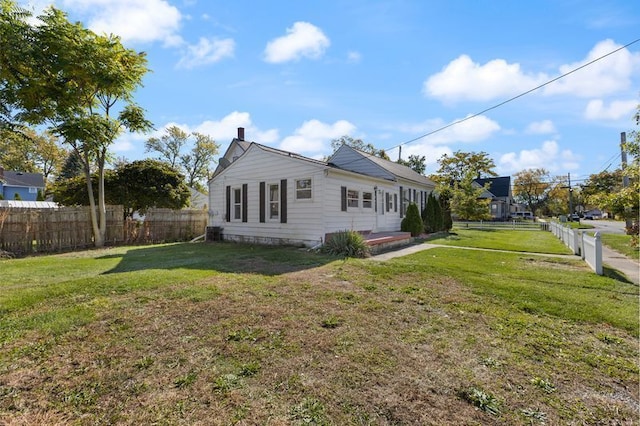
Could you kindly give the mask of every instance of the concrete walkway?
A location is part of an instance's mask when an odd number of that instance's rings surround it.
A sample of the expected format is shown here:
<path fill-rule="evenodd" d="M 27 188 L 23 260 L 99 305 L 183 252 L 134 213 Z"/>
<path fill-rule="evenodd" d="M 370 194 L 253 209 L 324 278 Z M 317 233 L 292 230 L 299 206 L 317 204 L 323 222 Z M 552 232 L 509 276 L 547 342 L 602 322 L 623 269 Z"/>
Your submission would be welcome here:
<path fill-rule="evenodd" d="M 435 244 L 423 243 L 387 252 L 373 256 L 369 259 L 379 261 L 383 261 L 416 253 L 422 251 L 434 248 L 451 248 L 467 250 L 473 250 L 503 252 L 548 257 L 559 257 L 571 259 L 579 259 L 579 257 L 572 255 L 563 255 L 527 252 L 518 252 L 503 250 L 486 249 Z M 603 263 L 621 273 L 630 281 L 637 285 L 640 285 L 640 264 L 614 251 L 603 245 L 602 247 Z"/>

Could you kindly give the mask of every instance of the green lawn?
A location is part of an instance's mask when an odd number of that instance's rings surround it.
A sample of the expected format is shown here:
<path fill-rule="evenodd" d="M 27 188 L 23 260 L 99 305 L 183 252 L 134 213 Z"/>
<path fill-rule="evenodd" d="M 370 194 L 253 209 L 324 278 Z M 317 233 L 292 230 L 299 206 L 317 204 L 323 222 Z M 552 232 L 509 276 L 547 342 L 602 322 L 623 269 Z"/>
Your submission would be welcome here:
<path fill-rule="evenodd" d="M 631 244 L 631 236 L 629 235 L 605 234 L 601 234 L 601 240 L 603 244 L 620 253 L 632 259 L 640 260 L 640 252 L 638 247 L 633 247 Z"/>
<path fill-rule="evenodd" d="M 570 250 L 559 240 L 553 236 L 550 232 L 543 232 L 539 230 L 508 230 L 474 229 L 454 228 L 449 235 L 437 235 L 428 239 L 428 242 L 447 245 L 500 250 L 506 250 L 520 252 L 549 253 L 552 254 L 572 254 Z"/>
<path fill-rule="evenodd" d="M 593 274 L 581 261 L 522 253 L 506 253 L 438 248 L 384 262 L 372 260 L 341 260 L 294 248 L 200 243 L 110 249 L 0 261 L 3 279 L 0 283 L 0 418 L 10 424 L 359 424 L 633 424 L 637 419 L 637 397 L 639 390 L 638 287 Z M 525 235 L 528 246 L 544 252 L 545 242 L 533 233 L 513 237 L 479 230 L 473 238 L 479 246 L 523 248 Z M 469 246 L 470 234 L 460 232 L 457 236 Z M 547 250 L 561 252 L 550 239 Z"/>

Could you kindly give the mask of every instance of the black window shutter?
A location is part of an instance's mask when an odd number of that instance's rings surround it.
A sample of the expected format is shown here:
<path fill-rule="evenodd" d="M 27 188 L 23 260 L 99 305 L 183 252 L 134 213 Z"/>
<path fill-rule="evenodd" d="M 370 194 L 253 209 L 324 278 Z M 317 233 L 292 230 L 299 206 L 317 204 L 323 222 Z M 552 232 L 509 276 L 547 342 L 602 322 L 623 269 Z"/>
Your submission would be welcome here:
<path fill-rule="evenodd" d="M 403 217 L 404 207 L 404 206 L 403 187 L 401 185 L 399 188 L 400 206 L 400 217 Z"/>
<path fill-rule="evenodd" d="M 226 211 L 225 222 L 229 222 L 231 218 L 231 188 L 230 186 L 226 186 Z"/>
<path fill-rule="evenodd" d="M 347 211 L 347 188 L 346 186 L 342 186 L 341 189 L 341 211 Z"/>
<path fill-rule="evenodd" d="M 283 223 L 287 223 L 287 181 L 286 179 L 282 179 L 280 183 L 281 198 L 280 203 L 281 203 L 280 222 Z"/>
<path fill-rule="evenodd" d="M 259 185 L 259 220 L 262 224 L 263 223 L 265 222 L 266 214 L 266 187 L 265 182 L 260 182 Z"/>
<path fill-rule="evenodd" d="M 390 196 L 391 195 L 387 192 L 385 192 L 385 201 L 386 201 L 385 205 L 385 209 L 388 213 L 389 212 Z"/>
<path fill-rule="evenodd" d="M 247 222 L 248 220 L 248 184 L 243 184 L 242 187 L 242 222 Z"/>

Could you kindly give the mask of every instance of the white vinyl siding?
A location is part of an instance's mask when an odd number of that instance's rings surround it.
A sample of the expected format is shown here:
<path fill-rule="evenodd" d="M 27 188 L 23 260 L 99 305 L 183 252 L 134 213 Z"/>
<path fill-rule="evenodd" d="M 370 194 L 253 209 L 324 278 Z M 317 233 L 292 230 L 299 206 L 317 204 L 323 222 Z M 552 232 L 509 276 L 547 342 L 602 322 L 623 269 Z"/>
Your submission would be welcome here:
<path fill-rule="evenodd" d="M 209 226 L 222 226 L 224 238 L 257 243 L 301 243 L 307 246 L 313 246 L 321 243 L 327 234 L 347 229 L 376 232 L 383 231 L 399 231 L 401 218 L 398 213 L 381 215 L 372 207 L 375 200 L 374 191 L 378 191 L 379 204 L 384 202 L 386 210 L 393 211 L 398 208 L 399 186 L 417 188 L 407 181 L 396 182 L 343 171 L 312 161 L 290 157 L 263 149 L 258 146 L 251 146 L 246 153 L 230 166 L 212 179 L 210 183 L 210 207 Z M 246 194 L 242 193 L 241 200 L 246 199 L 246 208 L 241 209 L 247 217 L 246 221 L 225 221 L 226 201 L 226 188 L 241 188 L 247 183 Z M 270 184 L 279 184 L 279 212 L 282 219 L 282 210 L 286 204 L 286 224 L 270 217 Z M 358 192 L 358 207 L 342 211 L 342 187 Z M 298 182 L 311 183 L 311 198 L 299 198 L 301 187 Z M 371 208 L 365 207 L 366 200 L 364 193 L 371 193 Z M 260 196 L 260 186 L 262 182 L 264 188 L 261 209 Z M 264 222 L 260 221 L 260 211 L 264 213 Z M 287 191 L 283 191 L 282 184 L 285 179 Z M 281 199 L 284 192 L 286 196 L 286 203 Z M 233 217 L 234 211 L 232 205 L 230 216 Z M 233 189 L 230 195 L 233 202 Z"/>

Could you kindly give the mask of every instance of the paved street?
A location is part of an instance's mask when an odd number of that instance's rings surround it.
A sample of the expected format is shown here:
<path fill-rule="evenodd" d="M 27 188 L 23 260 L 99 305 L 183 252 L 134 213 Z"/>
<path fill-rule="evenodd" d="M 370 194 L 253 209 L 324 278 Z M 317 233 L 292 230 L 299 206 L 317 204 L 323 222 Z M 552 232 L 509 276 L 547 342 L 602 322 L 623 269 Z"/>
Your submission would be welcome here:
<path fill-rule="evenodd" d="M 625 222 L 620 221 L 598 220 L 587 220 L 581 219 L 581 223 L 591 225 L 595 228 L 591 231 L 596 231 L 601 233 L 612 234 L 625 234 Z"/>

